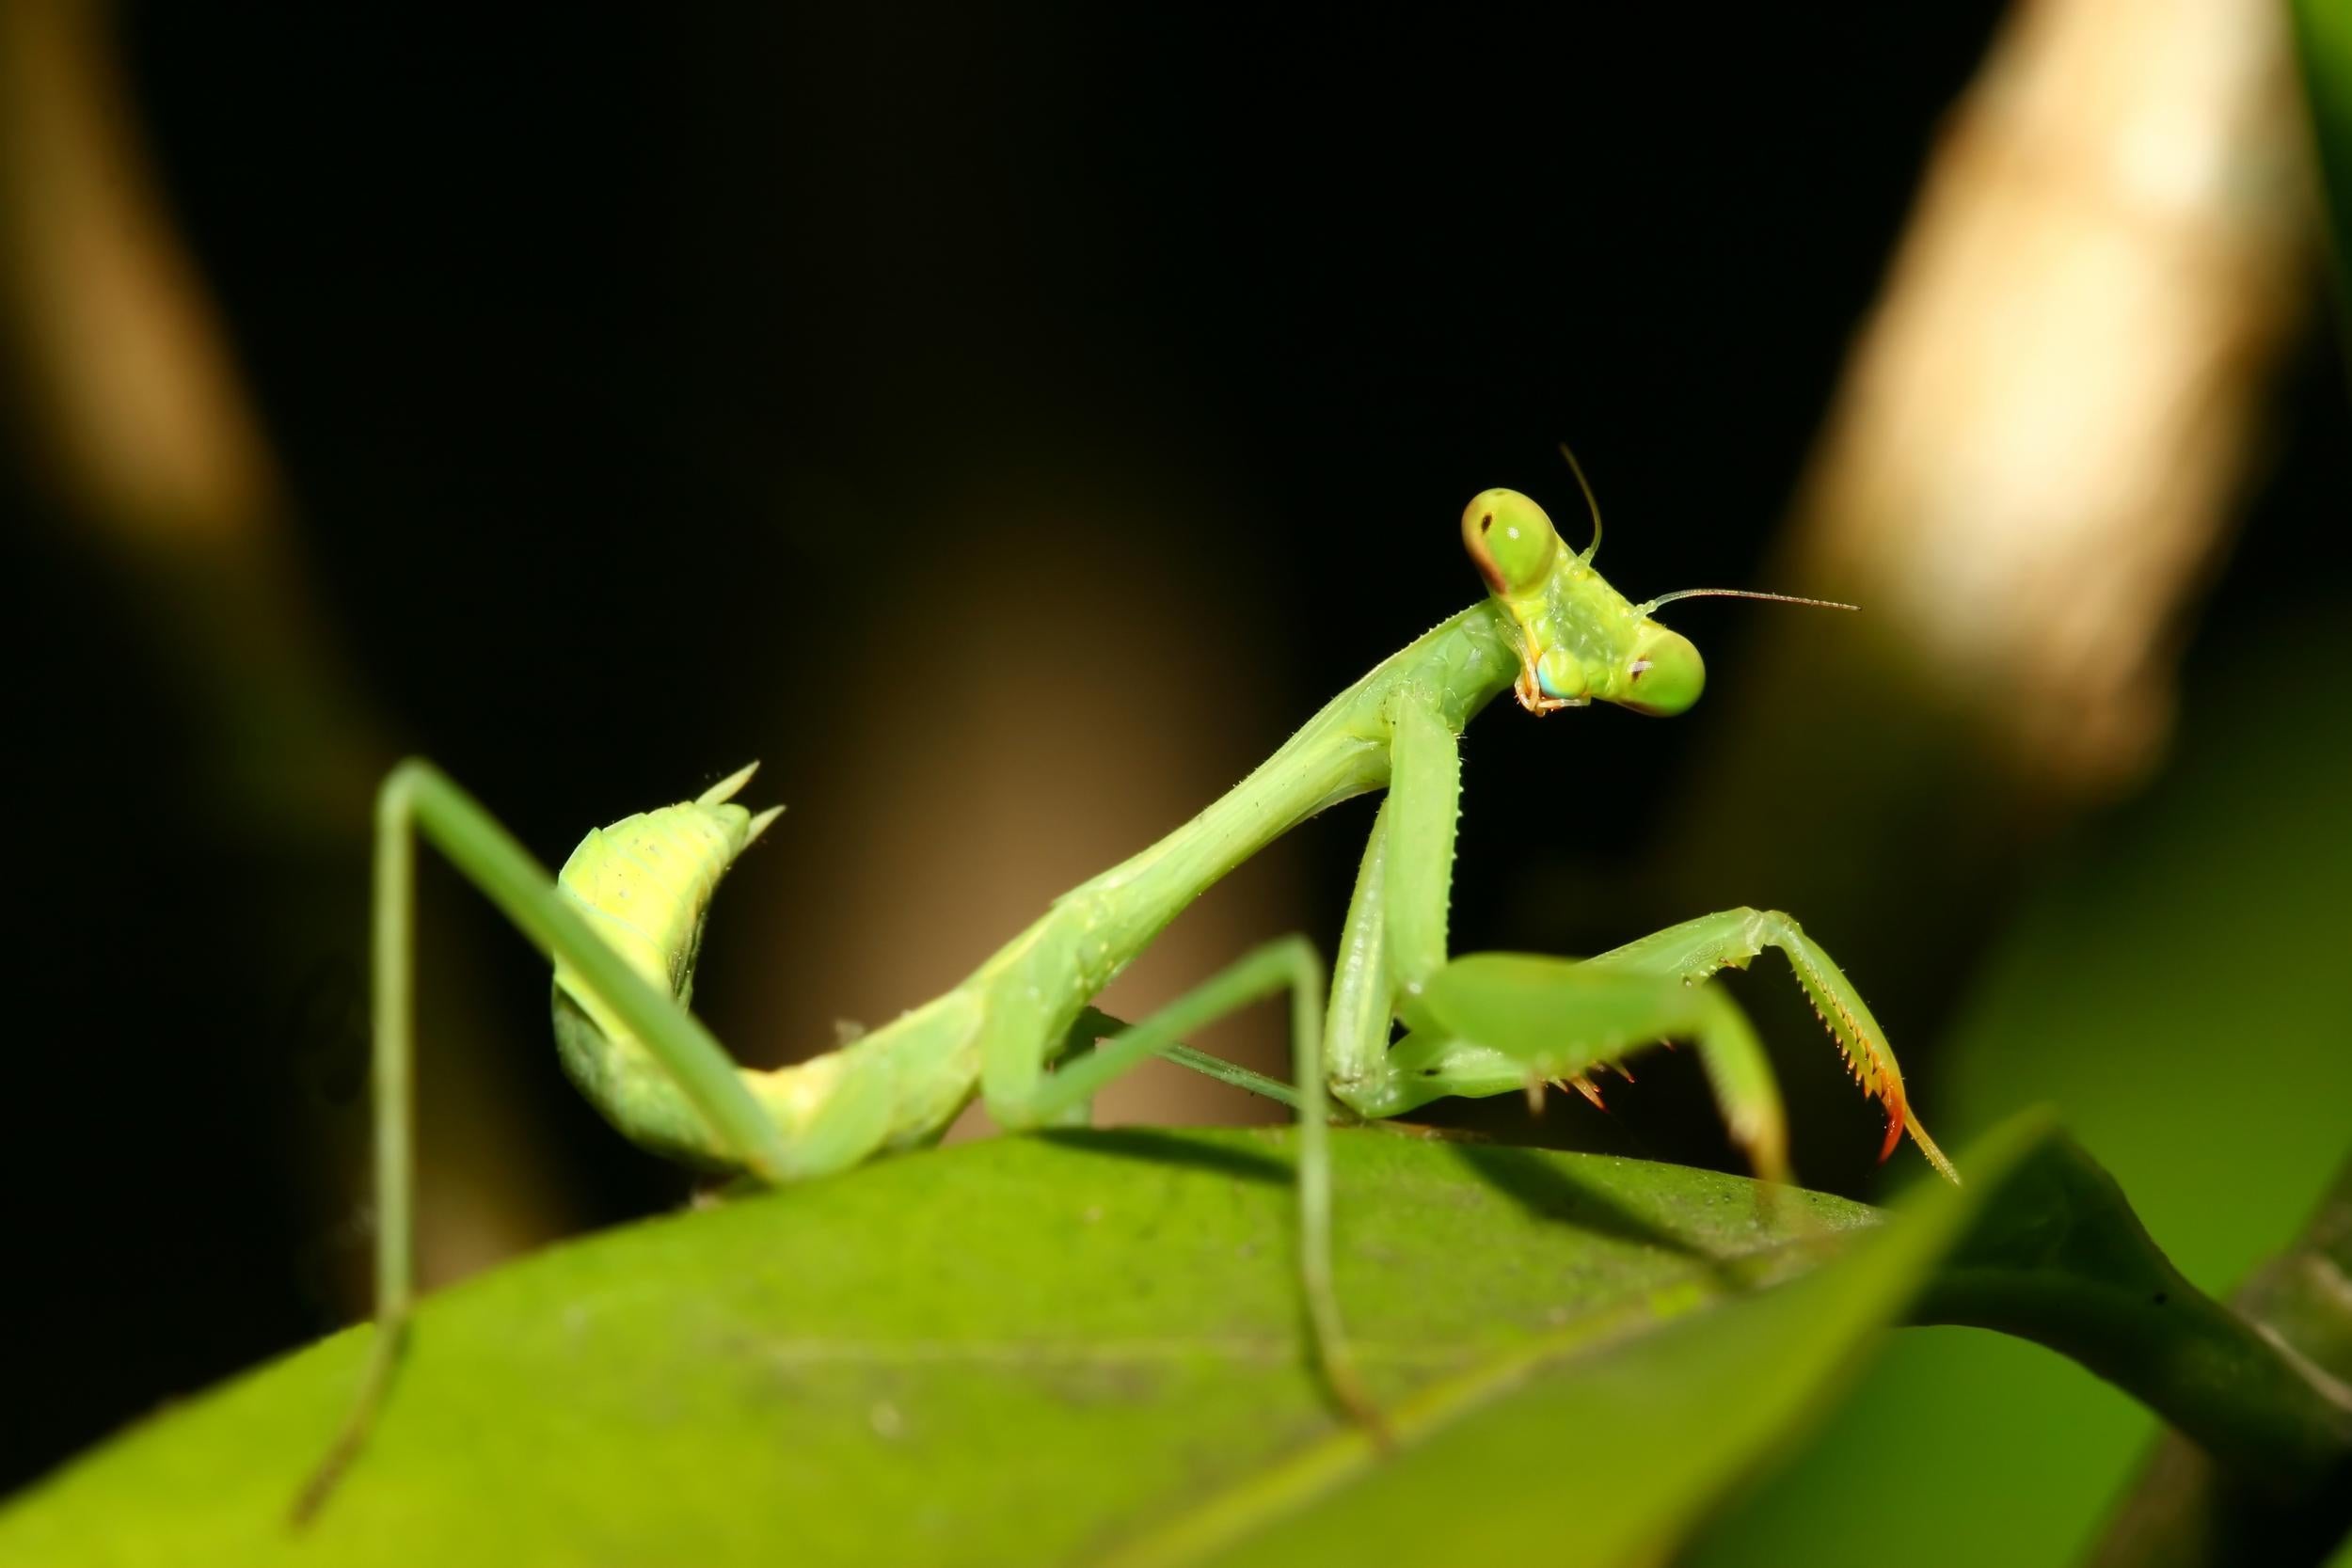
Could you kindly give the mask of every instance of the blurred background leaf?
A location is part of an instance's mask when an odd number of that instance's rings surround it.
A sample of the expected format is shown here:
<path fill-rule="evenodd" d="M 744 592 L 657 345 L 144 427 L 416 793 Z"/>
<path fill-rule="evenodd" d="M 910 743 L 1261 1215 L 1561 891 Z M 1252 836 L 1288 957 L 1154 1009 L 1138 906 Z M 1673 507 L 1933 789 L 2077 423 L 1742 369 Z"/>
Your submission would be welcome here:
<path fill-rule="evenodd" d="M 2324 0 L 2292 0 L 2289 8 L 2295 26 L 2297 56 L 2328 221 L 2329 251 L 2334 263 L 2340 329 L 2352 327 L 2345 307 L 2352 304 L 2352 12 Z M 2348 358 L 2352 358 L 2352 329 L 2344 336 Z"/>

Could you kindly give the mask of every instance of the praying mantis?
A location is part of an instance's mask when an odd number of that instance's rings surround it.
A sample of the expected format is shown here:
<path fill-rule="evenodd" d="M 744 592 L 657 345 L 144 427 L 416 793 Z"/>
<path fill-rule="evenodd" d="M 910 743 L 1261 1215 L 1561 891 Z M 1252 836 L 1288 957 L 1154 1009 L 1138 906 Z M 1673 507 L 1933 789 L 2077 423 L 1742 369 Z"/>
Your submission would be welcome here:
<path fill-rule="evenodd" d="M 1149 847 L 1065 894 L 954 989 L 823 1056 L 770 1071 L 739 1068 L 688 1008 L 705 916 L 723 875 L 780 813 L 735 804 L 752 767 L 685 800 L 592 831 L 552 879 L 480 805 L 429 762 L 405 761 L 387 777 L 377 800 L 373 946 L 373 1103 L 377 1212 L 375 1331 L 352 1414 L 297 1501 L 297 1517 L 315 1512 L 358 1452 L 389 1390 L 412 1313 L 412 913 L 416 838 L 431 842 L 554 963 L 552 1007 L 560 1055 L 572 1081 L 619 1132 L 644 1148 L 698 1168 L 772 1186 L 808 1180 L 933 1142 L 976 1097 L 1009 1132 L 1082 1121 L 1094 1093 L 1148 1056 L 1159 1054 L 1291 1104 L 1297 1117 L 1298 1265 L 1315 1364 L 1339 1404 L 1379 1430 L 1352 1363 L 1332 1278 L 1327 1133 L 1335 1100 L 1346 1118 L 1390 1119 L 1443 1097 L 1539 1092 L 1549 1083 L 1592 1092 L 1591 1074 L 1655 1043 L 1682 1039 L 1693 1047 L 1731 1133 L 1760 1179 L 1788 1180 L 1786 1122 L 1773 1075 L 1753 1025 L 1710 976 L 1778 948 L 1864 1091 L 1887 1111 L 1884 1159 L 1906 1131 L 1943 1176 L 1959 1177 L 1909 1109 L 1896 1058 L 1860 995 L 1826 953 L 1785 913 L 1743 908 L 1694 919 L 1586 960 L 1498 953 L 1449 956 L 1447 930 L 1464 727 L 1505 690 L 1534 715 L 1605 702 L 1656 717 L 1684 713 L 1702 694 L 1706 668 L 1693 643 L 1650 618 L 1663 604 L 1704 594 L 1789 600 L 1790 596 L 1702 588 L 1632 604 L 1596 572 L 1600 515 L 1573 453 L 1567 454 L 1592 515 L 1592 544 L 1571 552 L 1537 502 L 1511 489 L 1483 491 L 1462 513 L 1462 538 L 1490 594 L 1412 641 L 1338 695 L 1224 797 Z M 1143 1021 L 1126 1026 L 1089 1004 L 1200 894 L 1290 829 L 1342 800 L 1383 788 L 1331 967 L 1298 935 L 1265 943 Z M 1226 1013 L 1288 992 L 1295 1073 L 1288 1085 L 1192 1051 L 1180 1039 Z"/>

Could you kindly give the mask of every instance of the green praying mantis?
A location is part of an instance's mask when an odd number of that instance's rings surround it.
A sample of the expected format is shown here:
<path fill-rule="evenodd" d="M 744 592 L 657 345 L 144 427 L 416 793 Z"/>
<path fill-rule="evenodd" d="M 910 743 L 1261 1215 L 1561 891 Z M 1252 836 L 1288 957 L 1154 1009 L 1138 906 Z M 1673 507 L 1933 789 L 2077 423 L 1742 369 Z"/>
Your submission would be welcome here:
<path fill-rule="evenodd" d="M 1941 1174 L 1959 1177 L 1908 1108 L 1895 1054 L 1852 984 L 1789 916 L 1745 908 L 1700 917 L 1586 960 L 1496 953 L 1449 957 L 1447 927 L 1459 789 L 1458 735 L 1505 689 L 1536 715 L 1600 701 L 1660 717 L 1687 711 L 1704 689 L 1705 665 L 1692 642 L 1650 618 L 1665 603 L 1705 594 L 1788 600 L 1790 596 L 1694 589 L 1632 604 L 1597 573 L 1600 514 L 1570 453 L 1592 519 L 1592 545 L 1572 552 L 1534 500 L 1506 488 L 1478 494 L 1462 514 L 1462 539 L 1491 593 L 1374 667 L 1222 798 L 1143 851 L 1070 891 L 952 990 L 826 1055 L 770 1071 L 739 1069 L 688 1008 L 709 900 L 728 867 L 779 814 L 735 804 L 751 767 L 687 800 L 592 831 L 553 879 L 475 801 L 431 764 L 411 759 L 390 772 L 378 796 L 373 916 L 373 1095 L 377 1220 L 375 1332 L 353 1413 L 296 1505 L 314 1512 L 358 1452 L 389 1390 L 413 1307 L 411 921 L 416 836 L 429 840 L 554 962 L 553 1024 L 567 1074 L 615 1128 L 642 1148 L 698 1168 L 776 1186 L 934 1142 L 977 1094 L 999 1126 L 1017 1132 L 1082 1120 L 1096 1091 L 1157 1053 L 1292 1105 L 1297 1117 L 1298 1264 L 1315 1363 L 1339 1404 L 1378 1430 L 1352 1362 L 1331 1276 L 1332 1197 L 1327 1146 L 1334 1099 L 1349 1118 L 1393 1118 L 1439 1098 L 1592 1087 L 1591 1074 L 1662 1040 L 1692 1044 L 1734 1139 L 1764 1180 L 1788 1178 L 1785 1119 L 1774 1078 L 1752 1024 L 1710 976 L 1778 948 L 1863 1088 L 1889 1117 L 1883 1159 L 1906 1130 Z M 1296 935 L 1265 944 L 1132 1026 L 1093 1009 L 1091 1000 L 1196 896 L 1284 832 L 1339 801 L 1383 788 L 1331 969 Z M 1287 1085 L 1191 1050 L 1180 1038 L 1227 1013 L 1287 991 L 1295 1070 Z"/>

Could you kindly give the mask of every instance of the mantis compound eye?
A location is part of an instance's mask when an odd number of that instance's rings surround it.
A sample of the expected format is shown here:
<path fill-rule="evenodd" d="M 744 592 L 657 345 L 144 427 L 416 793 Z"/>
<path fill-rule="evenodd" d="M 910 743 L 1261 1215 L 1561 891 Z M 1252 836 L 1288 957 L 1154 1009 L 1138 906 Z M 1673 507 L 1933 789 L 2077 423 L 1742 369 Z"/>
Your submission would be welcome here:
<path fill-rule="evenodd" d="M 1705 685 L 1705 664 L 1694 645 L 1679 634 L 1654 623 L 1645 623 L 1632 656 L 1615 683 L 1615 692 L 1608 699 L 1629 710 L 1652 716 L 1676 716 L 1685 711 L 1696 702 Z"/>
<path fill-rule="evenodd" d="M 1523 595 L 1544 581 L 1559 550 L 1559 539 L 1547 514 L 1534 500 L 1517 492 L 1497 487 L 1481 493 L 1466 507 L 1461 523 L 1465 546 L 1494 594 L 1508 596 Z"/>
<path fill-rule="evenodd" d="M 1537 684 L 1544 696 L 1556 700 L 1581 704 L 1588 698 L 1590 684 L 1581 662 L 1565 648 L 1554 647 L 1544 652 L 1536 665 Z"/>

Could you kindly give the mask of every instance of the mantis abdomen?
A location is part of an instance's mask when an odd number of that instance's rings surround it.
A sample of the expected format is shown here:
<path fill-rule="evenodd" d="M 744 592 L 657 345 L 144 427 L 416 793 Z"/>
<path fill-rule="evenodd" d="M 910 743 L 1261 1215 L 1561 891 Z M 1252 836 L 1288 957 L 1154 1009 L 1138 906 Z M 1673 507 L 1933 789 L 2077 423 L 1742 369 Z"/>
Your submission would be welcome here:
<path fill-rule="evenodd" d="M 878 1151 L 934 1137 L 967 1101 L 977 1078 L 977 1006 L 958 990 L 905 1015 L 883 1029 L 806 1063 L 767 1070 L 739 1069 L 740 1079 L 794 1151 L 792 1176 L 811 1176 L 851 1165 Z M 637 973 L 683 1003 L 691 1002 L 694 966 L 710 901 L 729 867 L 777 815 L 775 809 L 755 816 L 730 800 L 752 774 L 748 767 L 692 800 L 632 816 L 586 835 L 556 879 L 560 894 Z M 707 1170 L 743 1171 L 743 1155 L 720 1136 L 644 1044 L 570 966 L 558 959 L 552 988 L 554 1025 L 563 1062 L 570 1078 L 617 1130 L 652 1151 Z"/>

